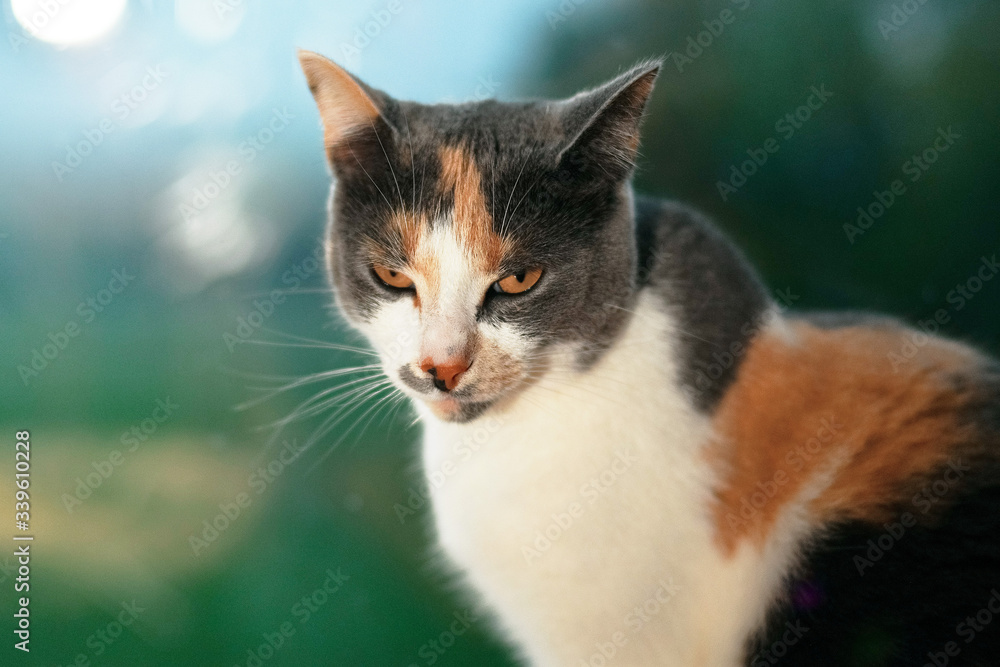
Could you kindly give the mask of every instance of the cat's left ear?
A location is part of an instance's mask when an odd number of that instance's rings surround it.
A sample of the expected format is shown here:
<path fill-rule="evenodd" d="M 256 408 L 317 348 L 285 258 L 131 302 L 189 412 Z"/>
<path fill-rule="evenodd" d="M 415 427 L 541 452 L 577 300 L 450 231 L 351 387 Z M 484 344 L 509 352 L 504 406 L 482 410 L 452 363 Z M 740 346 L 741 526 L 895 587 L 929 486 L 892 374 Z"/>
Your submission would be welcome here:
<path fill-rule="evenodd" d="M 560 165 L 573 170 L 591 171 L 587 165 L 596 164 L 599 170 L 618 178 L 625 177 L 631 172 L 639 143 L 639 129 L 645 108 L 662 63 L 659 59 L 643 62 L 596 89 L 578 94 L 563 103 L 562 115 L 567 141 L 559 155 Z"/>
<path fill-rule="evenodd" d="M 331 165 L 338 173 L 363 167 L 373 159 L 386 159 L 385 150 L 391 147 L 395 129 L 388 119 L 395 103 L 387 94 L 368 86 L 328 59 L 314 52 L 299 49 L 298 58 L 319 110 L 324 133 L 324 141 Z"/>

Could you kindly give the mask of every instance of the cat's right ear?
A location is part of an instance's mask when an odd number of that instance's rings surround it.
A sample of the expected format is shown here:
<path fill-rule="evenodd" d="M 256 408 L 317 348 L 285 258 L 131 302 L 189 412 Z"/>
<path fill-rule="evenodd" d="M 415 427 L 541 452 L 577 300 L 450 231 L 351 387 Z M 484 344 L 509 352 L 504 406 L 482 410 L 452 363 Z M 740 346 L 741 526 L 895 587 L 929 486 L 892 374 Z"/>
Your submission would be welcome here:
<path fill-rule="evenodd" d="M 385 117 L 392 101 L 388 95 L 368 86 L 328 59 L 316 53 L 299 49 L 298 54 L 299 60 L 320 113 L 327 156 L 334 171 L 341 174 L 361 168 L 370 170 L 372 161 L 388 160 L 387 152 L 394 145 L 393 136 L 395 130 Z"/>

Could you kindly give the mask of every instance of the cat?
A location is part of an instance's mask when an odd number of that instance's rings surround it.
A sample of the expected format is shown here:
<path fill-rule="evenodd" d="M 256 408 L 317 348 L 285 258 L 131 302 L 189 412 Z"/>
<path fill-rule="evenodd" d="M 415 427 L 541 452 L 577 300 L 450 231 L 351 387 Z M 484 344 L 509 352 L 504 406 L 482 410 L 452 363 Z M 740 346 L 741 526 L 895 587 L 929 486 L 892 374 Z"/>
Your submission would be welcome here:
<path fill-rule="evenodd" d="M 318 109 L 332 180 L 327 255 L 330 279 L 342 314 L 372 343 L 386 375 L 410 398 L 423 424 L 422 462 L 431 494 L 434 528 L 440 549 L 526 664 L 541 666 L 1000 665 L 1000 598 L 1000 366 L 981 352 L 883 317 L 860 314 L 791 314 L 777 304 L 743 255 L 702 215 L 683 205 L 634 194 L 631 183 L 641 123 L 661 62 L 644 61 L 606 83 L 565 100 L 427 105 L 395 100 L 315 52 L 298 53 Z"/>

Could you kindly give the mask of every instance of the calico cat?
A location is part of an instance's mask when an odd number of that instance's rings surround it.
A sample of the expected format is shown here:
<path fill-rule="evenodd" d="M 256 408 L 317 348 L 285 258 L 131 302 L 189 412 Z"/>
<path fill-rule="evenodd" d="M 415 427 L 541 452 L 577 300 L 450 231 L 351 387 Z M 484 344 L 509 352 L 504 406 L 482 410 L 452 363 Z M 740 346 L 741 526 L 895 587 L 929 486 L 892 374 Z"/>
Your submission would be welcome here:
<path fill-rule="evenodd" d="M 652 60 L 570 100 L 426 105 L 394 100 L 316 53 L 300 52 L 300 60 L 320 112 L 326 151 L 334 176 L 327 250 L 331 281 L 344 316 L 371 341 L 387 376 L 411 399 L 424 425 L 422 460 L 431 490 L 436 534 L 442 551 L 525 661 L 538 666 L 929 665 L 1000 665 L 1000 367 L 980 352 L 884 318 L 861 315 L 791 315 L 778 306 L 742 255 L 704 217 L 682 205 L 634 195 L 630 182 L 644 110 L 660 65 Z"/>

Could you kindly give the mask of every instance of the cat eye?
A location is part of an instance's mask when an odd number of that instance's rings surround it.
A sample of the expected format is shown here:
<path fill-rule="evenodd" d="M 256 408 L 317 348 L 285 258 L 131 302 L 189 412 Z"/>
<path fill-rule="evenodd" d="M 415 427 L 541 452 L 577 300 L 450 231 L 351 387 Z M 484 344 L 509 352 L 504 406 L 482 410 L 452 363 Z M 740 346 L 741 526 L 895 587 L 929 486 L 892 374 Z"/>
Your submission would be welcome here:
<path fill-rule="evenodd" d="M 408 276 L 402 273 L 381 265 L 374 265 L 373 270 L 377 277 L 388 287 L 399 289 L 408 289 L 414 286 L 414 282 Z"/>
<path fill-rule="evenodd" d="M 509 275 L 494 283 L 491 288 L 494 292 L 509 294 L 520 294 L 528 291 L 537 283 L 542 274 L 542 268 L 530 268 L 522 271 L 518 273 Z"/>

